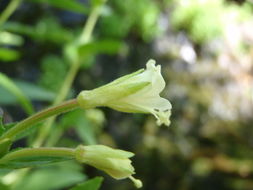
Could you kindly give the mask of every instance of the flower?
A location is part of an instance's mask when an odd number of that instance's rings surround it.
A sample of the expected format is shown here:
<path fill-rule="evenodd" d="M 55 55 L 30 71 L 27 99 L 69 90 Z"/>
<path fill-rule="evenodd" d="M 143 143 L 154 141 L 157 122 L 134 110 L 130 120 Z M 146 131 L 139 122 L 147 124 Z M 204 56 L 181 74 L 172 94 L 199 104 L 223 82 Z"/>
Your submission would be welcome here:
<path fill-rule="evenodd" d="M 109 147 L 102 145 L 95 145 L 83 146 L 81 145 L 76 148 L 75 152 L 75 156 L 78 161 L 92 166 L 105 172 L 111 176 L 116 179 L 121 179 L 128 178 L 132 180 L 136 186 L 138 188 L 142 186 L 142 184 L 140 180 L 136 179 L 132 176 L 135 172 L 134 173 L 134 168 L 131 164 L 131 160 L 129 158 L 135 155 L 133 153 L 117 149 L 113 149 Z"/>
<path fill-rule="evenodd" d="M 156 117 L 158 125 L 164 124 L 168 126 L 171 124 L 169 118 L 171 114 L 171 110 L 172 106 L 168 100 L 163 98 L 159 95 L 165 87 L 165 82 L 161 74 L 161 65 L 156 66 L 154 60 L 149 60 L 146 65 L 146 70 L 142 69 L 138 71 L 128 75 L 122 77 L 108 84 L 90 91 L 83 91 L 78 95 L 77 99 L 80 106 L 84 108 L 92 108 L 98 106 L 106 106 L 114 109 L 119 111 L 133 113 L 151 113 Z"/>

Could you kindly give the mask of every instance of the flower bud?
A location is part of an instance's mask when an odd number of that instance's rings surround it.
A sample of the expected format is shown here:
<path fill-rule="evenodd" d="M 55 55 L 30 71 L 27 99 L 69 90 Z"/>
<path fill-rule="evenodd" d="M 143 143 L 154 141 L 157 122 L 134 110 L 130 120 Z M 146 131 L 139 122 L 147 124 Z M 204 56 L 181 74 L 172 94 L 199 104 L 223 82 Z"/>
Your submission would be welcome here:
<path fill-rule="evenodd" d="M 134 183 L 136 187 L 141 187 L 142 185 L 141 181 L 133 178 L 132 176 L 135 172 L 134 173 L 134 168 L 131 164 L 131 160 L 129 158 L 135 155 L 133 153 L 117 149 L 113 149 L 109 147 L 102 145 L 95 145 L 83 146 L 81 145 L 76 148 L 75 153 L 75 157 L 78 161 L 92 166 L 105 172 L 115 179 L 119 179 L 130 178 Z"/>

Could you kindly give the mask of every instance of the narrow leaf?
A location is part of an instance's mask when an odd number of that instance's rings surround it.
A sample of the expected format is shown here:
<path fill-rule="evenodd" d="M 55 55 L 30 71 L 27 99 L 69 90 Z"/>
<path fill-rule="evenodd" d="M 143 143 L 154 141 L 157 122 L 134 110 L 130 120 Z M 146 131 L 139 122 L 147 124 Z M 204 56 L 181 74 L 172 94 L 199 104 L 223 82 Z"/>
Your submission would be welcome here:
<path fill-rule="evenodd" d="M 11 190 L 56 190 L 65 189 L 83 181 L 86 179 L 86 176 L 83 174 L 82 169 L 78 164 L 74 162 L 69 161 L 67 162 L 54 164 L 49 166 L 37 169 L 30 170 L 28 174 L 23 177 L 15 186 L 16 187 Z M 71 166 L 74 165 L 74 167 Z"/>
<path fill-rule="evenodd" d="M 99 41 L 91 42 L 81 46 L 79 49 L 79 54 L 82 56 L 88 55 L 92 55 L 100 53 L 111 54 L 115 54 L 119 52 L 121 50 L 125 48 L 125 45 L 121 42 L 123 41 L 113 40 L 103 40 Z"/>
<path fill-rule="evenodd" d="M 56 94 L 52 92 L 40 87 L 39 86 L 28 82 L 22 81 L 13 81 L 18 88 L 25 94 L 25 96 L 31 100 L 44 101 L 51 101 L 54 99 L 55 95 Z M 5 88 L 3 88 L 0 84 L 0 92 L 1 96 L 0 100 L 0 104 L 5 105 L 9 104 L 13 104 L 17 102 L 17 98 L 9 91 Z"/>
<path fill-rule="evenodd" d="M 68 190 L 98 190 L 100 187 L 102 183 L 103 179 L 102 177 L 96 177 L 94 178 L 79 184 L 74 187 L 73 187 L 70 189 Z"/>
<path fill-rule="evenodd" d="M 19 59 L 20 55 L 21 54 L 17 51 L 12 49 L 6 48 L 0 48 L 0 60 L 7 62 L 10 61 L 15 61 Z"/>
<path fill-rule="evenodd" d="M 4 139 L 0 141 L 0 157 L 4 156 L 7 152 L 8 153 L 9 150 L 12 143 L 13 142 L 9 139 Z"/>
<path fill-rule="evenodd" d="M 23 45 L 24 41 L 22 37 L 20 35 L 16 35 L 16 34 L 4 31 L 1 32 L 0 30 L 0 45 L 8 45 L 19 46 Z"/>
<path fill-rule="evenodd" d="M 15 95 L 17 99 L 23 108 L 28 114 L 32 114 L 34 112 L 33 107 L 31 103 L 27 97 L 24 94 L 15 84 L 12 80 L 2 73 L 0 73 L 0 86 L 3 86 L 5 88 L 14 95 Z"/>

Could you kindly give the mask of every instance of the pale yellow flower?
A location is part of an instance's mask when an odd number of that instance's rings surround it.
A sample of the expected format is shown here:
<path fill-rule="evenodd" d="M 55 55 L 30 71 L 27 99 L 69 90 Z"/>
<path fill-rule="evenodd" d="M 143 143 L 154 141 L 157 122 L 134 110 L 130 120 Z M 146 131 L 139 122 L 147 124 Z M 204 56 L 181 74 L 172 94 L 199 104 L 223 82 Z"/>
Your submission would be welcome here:
<path fill-rule="evenodd" d="M 133 113 L 151 113 L 156 117 L 158 125 L 164 124 L 168 126 L 171 124 L 169 118 L 171 114 L 171 110 L 172 106 L 168 100 L 159 96 L 165 87 L 165 82 L 161 74 L 161 65 L 155 66 L 155 60 L 149 60 L 146 65 L 146 70 L 143 69 L 131 74 L 122 77 L 108 84 L 90 91 L 83 91 L 79 94 L 77 98 L 79 103 L 81 107 L 86 108 L 92 108 L 98 106 L 106 106 L 114 109 L 119 111 Z"/>

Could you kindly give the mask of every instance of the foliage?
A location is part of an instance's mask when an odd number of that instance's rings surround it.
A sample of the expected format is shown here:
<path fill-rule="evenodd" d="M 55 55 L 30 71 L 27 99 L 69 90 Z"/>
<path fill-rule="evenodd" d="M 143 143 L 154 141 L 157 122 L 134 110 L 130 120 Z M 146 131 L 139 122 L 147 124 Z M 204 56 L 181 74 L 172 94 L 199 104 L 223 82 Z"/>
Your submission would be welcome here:
<path fill-rule="evenodd" d="M 239 1 L 199 0 L 162 0 L 158 1 L 148 0 L 109 0 L 102 6 L 101 15 L 90 38 L 87 43 L 79 43 L 83 28 L 94 7 L 98 6 L 103 1 L 53 0 L 23 0 L 6 22 L 0 25 L 0 105 L 4 112 L 0 114 L 0 134 L 13 127 L 12 121 L 20 121 L 35 110 L 40 110 L 54 104 L 70 71 L 74 74 L 72 83 L 67 87 L 65 99 L 75 97 L 82 89 L 89 90 L 142 67 L 149 58 L 155 58 L 161 66 L 167 84 L 164 96 L 172 101 L 172 119 L 170 128 L 156 128 L 154 118 L 140 115 L 129 116 L 105 108 L 85 111 L 77 110 L 59 116 L 53 123 L 50 131 L 44 140 L 43 146 L 54 146 L 75 147 L 79 144 L 104 144 L 129 150 L 136 153 L 133 164 L 139 177 L 143 180 L 144 190 L 155 189 L 159 190 L 176 189 L 217 189 L 226 190 L 253 189 L 252 178 L 253 171 L 251 135 L 253 131 L 252 126 L 252 81 L 253 45 L 252 3 L 246 1 L 239 5 Z M 41 164 L 59 161 L 51 158 L 40 157 L 24 161 L 29 166 L 29 161 L 41 167 L 10 171 L 2 168 L 0 172 L 0 189 L 7 190 L 41 190 L 68 189 L 72 190 L 87 189 L 95 190 L 100 188 L 103 179 L 99 177 L 84 181 L 90 177 L 101 175 L 97 170 L 77 164 L 71 160 L 47 165 L 42 167 Z M 13 142 L 9 140 L 0 142 L 0 157 L 8 152 L 25 146 L 32 147 L 40 132 L 30 130 L 10 147 Z M 126 181 L 114 182 L 106 176 L 102 189 L 121 190 L 134 188 Z M 0 2 L 0 14 L 5 10 L 10 1 L 5 0 Z M 72 70 L 77 61 L 81 64 L 77 70 Z M 35 127 L 42 128 L 48 125 L 47 121 Z M 24 160 L 18 160 L 18 164 L 23 164 Z"/>
<path fill-rule="evenodd" d="M 71 190 L 84 190 L 82 189 L 91 190 L 98 190 L 102 182 L 103 178 L 101 177 L 96 177 L 96 178 L 89 180 L 83 183 L 79 184 L 76 186 L 70 189 Z"/>
<path fill-rule="evenodd" d="M 122 38 L 126 37 L 129 33 L 133 32 L 137 32 L 140 37 L 144 40 L 148 41 L 153 38 L 159 33 L 159 29 L 158 25 L 157 20 L 159 16 L 159 11 L 158 6 L 155 2 L 148 0 L 129 0 L 122 2 L 116 0 L 112 0 L 110 3 L 111 7 L 108 12 L 101 20 L 101 32 L 103 36 L 117 38 Z"/>

